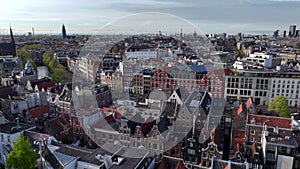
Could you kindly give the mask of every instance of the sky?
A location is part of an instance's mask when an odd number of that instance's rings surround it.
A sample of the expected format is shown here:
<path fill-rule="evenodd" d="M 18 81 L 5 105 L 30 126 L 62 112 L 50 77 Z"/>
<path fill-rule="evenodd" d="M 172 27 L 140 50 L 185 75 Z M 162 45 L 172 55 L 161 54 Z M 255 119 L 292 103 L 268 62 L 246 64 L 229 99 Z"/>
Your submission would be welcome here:
<path fill-rule="evenodd" d="M 266 32 L 271 32 L 277 29 L 281 30 L 287 30 L 289 25 L 294 24 L 300 28 L 300 0 L 204 0 L 125 0 L 25 0 L 2 0 L 0 7 L 0 34 L 7 34 L 10 24 L 16 34 L 23 34 L 30 31 L 34 28 L 36 34 L 60 34 L 62 24 L 65 24 L 68 34 L 93 34 L 102 27 L 110 23 L 115 23 L 120 19 L 133 14 L 147 12 L 157 12 L 166 13 L 181 17 L 197 26 L 204 34 L 226 32 L 231 34 L 235 34 L 239 32 L 257 33 Z"/>

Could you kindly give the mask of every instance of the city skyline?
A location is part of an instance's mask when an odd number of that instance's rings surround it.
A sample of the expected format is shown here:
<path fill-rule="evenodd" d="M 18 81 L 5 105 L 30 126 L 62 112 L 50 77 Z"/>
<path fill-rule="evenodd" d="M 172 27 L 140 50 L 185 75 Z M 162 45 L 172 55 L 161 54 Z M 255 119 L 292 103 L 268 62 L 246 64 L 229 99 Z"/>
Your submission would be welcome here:
<path fill-rule="evenodd" d="M 300 0 L 265 0 L 261 1 L 255 0 L 243 0 L 235 1 L 231 0 L 223 1 L 218 0 L 208 1 L 201 1 L 191 0 L 187 2 L 166 0 L 162 1 L 154 0 L 124 1 L 115 1 L 111 2 L 105 1 L 97 1 L 93 0 L 88 3 L 84 1 L 80 0 L 75 3 L 71 1 L 60 1 L 56 0 L 49 2 L 34 0 L 30 0 L 25 2 L 20 0 L 13 0 L 3 3 L 0 8 L 0 24 L 1 34 L 6 34 L 10 25 L 13 27 L 15 34 L 24 34 L 34 28 L 36 34 L 59 34 L 61 29 L 62 24 L 66 24 L 67 33 L 72 34 L 93 34 L 103 26 L 122 17 L 137 13 L 148 12 L 160 12 L 178 16 L 189 21 L 197 26 L 204 33 L 217 33 L 226 32 L 234 34 L 238 32 L 255 32 L 259 33 L 266 32 L 271 32 L 278 29 L 282 31 L 287 30 L 289 25 L 300 25 L 300 21 L 297 17 L 299 14 Z"/>

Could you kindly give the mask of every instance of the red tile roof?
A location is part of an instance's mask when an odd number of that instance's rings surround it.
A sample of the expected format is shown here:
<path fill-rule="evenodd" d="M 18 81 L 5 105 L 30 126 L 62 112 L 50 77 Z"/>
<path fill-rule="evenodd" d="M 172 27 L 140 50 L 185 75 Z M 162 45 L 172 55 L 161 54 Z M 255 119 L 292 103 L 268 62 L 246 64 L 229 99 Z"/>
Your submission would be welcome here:
<path fill-rule="evenodd" d="M 51 87 L 55 85 L 55 83 L 51 81 L 52 82 L 40 83 L 42 84 L 37 84 L 39 90 L 40 92 L 43 88 L 45 92 L 46 90 L 47 92 L 48 87 Z"/>
<path fill-rule="evenodd" d="M 245 135 L 245 131 L 235 130 L 233 130 L 232 133 L 232 140 L 231 147 L 233 150 L 233 154 L 237 154 L 235 153 L 241 150 L 239 150 L 239 145 L 245 144 L 246 140 Z"/>
<path fill-rule="evenodd" d="M 238 144 L 244 144 L 246 140 L 245 139 L 245 131 L 235 130 L 233 130 L 232 133 L 232 147 L 236 146 Z"/>
<path fill-rule="evenodd" d="M 116 113 L 115 116 L 116 114 L 115 118 L 120 119 L 122 118 L 122 110 L 110 108 L 105 107 L 101 109 L 103 112 L 108 113 L 106 112 L 111 112 Z"/>
<path fill-rule="evenodd" d="M 241 104 L 240 105 L 237 111 L 236 116 L 239 116 L 243 114 L 247 114 L 247 110 L 245 104 L 243 103 Z"/>
<path fill-rule="evenodd" d="M 268 126 L 277 127 L 282 128 L 291 129 L 292 119 L 290 118 L 284 118 L 280 117 L 270 116 L 257 115 L 249 114 L 247 124 L 251 124 L 252 119 L 255 119 L 255 123 L 258 124 L 263 125 L 264 123 Z"/>
<path fill-rule="evenodd" d="M 224 69 L 225 76 L 226 75 L 231 75 L 233 72 L 229 69 Z"/>
<path fill-rule="evenodd" d="M 148 133 L 149 133 L 152 128 L 156 123 L 156 121 L 151 117 L 149 117 L 145 122 L 141 124 L 141 130 L 145 137 Z"/>
<path fill-rule="evenodd" d="M 112 123 L 116 122 L 116 121 L 112 114 L 99 121 L 91 127 L 93 128 L 91 129 L 100 128 L 110 123 Z"/>
<path fill-rule="evenodd" d="M 249 98 L 246 103 L 246 107 L 247 109 L 253 104 L 252 99 L 253 98 Z"/>
<path fill-rule="evenodd" d="M 65 116 L 61 116 L 48 122 L 48 124 L 51 130 L 50 134 L 51 132 L 51 134 L 55 134 L 65 131 L 65 127 L 69 128 L 67 127 L 69 127 L 69 123 L 68 122 L 64 117 Z"/>
<path fill-rule="evenodd" d="M 33 118 L 37 118 L 38 120 L 42 120 L 44 118 L 44 114 L 48 114 L 48 116 L 52 114 L 51 113 L 48 106 L 39 106 L 41 107 L 37 107 L 33 108 L 28 111 L 31 117 Z"/>
<path fill-rule="evenodd" d="M 162 161 L 158 167 L 157 169 L 186 169 L 182 160 L 176 159 L 175 158 L 173 159 L 172 157 L 168 158 L 164 157 L 162 160 Z"/>

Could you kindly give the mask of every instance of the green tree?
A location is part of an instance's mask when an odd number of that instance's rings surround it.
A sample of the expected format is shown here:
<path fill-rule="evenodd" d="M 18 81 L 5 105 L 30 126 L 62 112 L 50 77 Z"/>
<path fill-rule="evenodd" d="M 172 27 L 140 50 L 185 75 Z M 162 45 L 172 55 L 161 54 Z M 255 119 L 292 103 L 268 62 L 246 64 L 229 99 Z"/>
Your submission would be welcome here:
<path fill-rule="evenodd" d="M 44 53 L 43 56 L 43 60 L 44 64 L 48 66 L 48 64 L 49 64 L 52 59 L 53 61 L 54 55 L 55 54 L 51 51 L 48 51 Z"/>
<path fill-rule="evenodd" d="M 53 59 L 49 62 L 48 67 L 51 69 L 55 69 L 58 65 L 59 64 L 57 60 L 58 59 Z"/>
<path fill-rule="evenodd" d="M 286 97 L 284 96 L 276 96 L 276 98 L 273 98 L 270 103 L 268 107 L 268 110 L 271 111 L 271 110 L 276 111 L 276 112 L 279 113 L 280 118 L 281 117 L 290 117 L 290 110 L 288 105 L 288 101 Z"/>
<path fill-rule="evenodd" d="M 30 62 L 33 66 L 36 71 L 37 67 L 37 64 L 35 62 L 25 50 L 20 50 L 19 49 L 18 54 L 21 58 L 23 61 L 24 66 L 27 62 L 29 59 Z"/>
<path fill-rule="evenodd" d="M 30 142 L 22 135 L 21 135 L 16 142 L 13 143 L 14 147 L 14 150 L 9 153 L 8 157 L 6 162 L 7 168 L 22 169 L 30 169 L 35 168 L 37 164 L 37 160 L 38 156 L 37 154 L 31 146 Z"/>
<path fill-rule="evenodd" d="M 59 83 L 64 81 L 65 80 L 67 75 L 65 70 L 64 69 L 56 68 L 54 69 L 52 69 L 52 74 L 51 72 L 50 76 L 55 83 Z"/>
<path fill-rule="evenodd" d="M 85 140 L 83 136 L 80 136 L 80 146 L 83 146 L 81 147 L 85 146 L 86 142 L 85 144 Z"/>
<path fill-rule="evenodd" d="M 67 77 L 67 73 L 64 66 L 62 66 L 54 56 L 54 53 L 52 51 L 48 51 L 43 54 L 43 61 L 46 66 L 50 69 L 50 75 L 49 75 L 55 83 L 59 83 L 65 81 L 66 77 Z"/>

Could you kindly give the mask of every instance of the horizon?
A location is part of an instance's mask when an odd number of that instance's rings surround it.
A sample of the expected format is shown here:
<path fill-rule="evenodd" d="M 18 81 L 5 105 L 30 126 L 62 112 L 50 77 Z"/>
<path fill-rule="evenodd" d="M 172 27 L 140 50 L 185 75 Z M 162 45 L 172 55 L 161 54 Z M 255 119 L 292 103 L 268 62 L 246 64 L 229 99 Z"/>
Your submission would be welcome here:
<path fill-rule="evenodd" d="M 296 25 L 300 27 L 299 11 L 300 5 L 300 0 L 237 0 L 228 0 L 224 1 L 218 0 L 205 1 L 191 0 L 186 2 L 166 0 L 162 1 L 158 0 L 145 0 L 123 1 L 119 0 L 111 2 L 100 0 L 101 1 L 92 0 L 87 3 L 82 0 L 76 1 L 75 3 L 69 0 L 62 1 L 56 0 L 49 2 L 34 0 L 29 0 L 25 2 L 20 0 L 12 0 L 3 3 L 0 8 L 0 35 L 8 34 L 8 30 L 11 25 L 15 35 L 22 35 L 32 31 L 33 27 L 36 35 L 41 34 L 60 35 L 62 23 L 66 26 L 67 34 L 87 34 L 91 35 L 104 26 L 120 19 L 137 13 L 150 12 L 156 12 L 174 15 L 182 18 L 196 25 L 204 34 L 221 33 L 236 34 L 240 32 L 245 33 L 249 32 L 270 33 L 278 29 L 281 32 L 288 29 L 290 25 Z"/>

